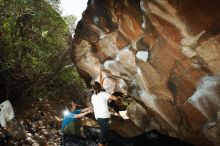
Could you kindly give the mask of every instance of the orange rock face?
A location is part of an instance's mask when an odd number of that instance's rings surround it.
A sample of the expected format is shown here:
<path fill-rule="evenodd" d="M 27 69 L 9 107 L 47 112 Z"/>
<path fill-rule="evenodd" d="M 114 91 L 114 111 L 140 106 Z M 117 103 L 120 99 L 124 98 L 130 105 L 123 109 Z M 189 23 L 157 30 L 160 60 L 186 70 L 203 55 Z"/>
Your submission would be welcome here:
<path fill-rule="evenodd" d="M 199 146 L 220 146 L 220 8 L 220 0 L 214 0 L 210 1 L 206 0 L 154 0 L 90 0 L 81 20 L 78 24 L 73 42 L 72 54 L 72 58 L 80 72 L 87 79 L 98 80 L 100 68 L 104 68 L 104 86 L 109 92 L 126 90 L 140 102 L 133 104 L 128 109 L 128 114 L 137 126 L 145 130 L 149 127 L 153 127 L 162 132 L 168 135 L 177 137 Z M 147 117 L 143 120 L 143 116 Z"/>

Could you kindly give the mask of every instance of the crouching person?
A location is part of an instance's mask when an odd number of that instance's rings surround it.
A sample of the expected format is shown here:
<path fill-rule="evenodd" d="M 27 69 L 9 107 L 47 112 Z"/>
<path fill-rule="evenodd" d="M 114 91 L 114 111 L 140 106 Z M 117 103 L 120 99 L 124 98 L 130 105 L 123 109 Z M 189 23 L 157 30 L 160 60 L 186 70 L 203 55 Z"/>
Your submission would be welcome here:
<path fill-rule="evenodd" d="M 63 134 L 76 136 L 80 136 L 81 118 L 90 113 L 93 112 L 92 109 L 92 107 L 86 108 L 79 110 L 81 109 L 77 109 L 77 105 L 76 103 L 72 101 L 73 102 L 68 103 L 67 107 L 68 111 L 65 111 L 64 116 L 62 123 L 62 128 Z"/>

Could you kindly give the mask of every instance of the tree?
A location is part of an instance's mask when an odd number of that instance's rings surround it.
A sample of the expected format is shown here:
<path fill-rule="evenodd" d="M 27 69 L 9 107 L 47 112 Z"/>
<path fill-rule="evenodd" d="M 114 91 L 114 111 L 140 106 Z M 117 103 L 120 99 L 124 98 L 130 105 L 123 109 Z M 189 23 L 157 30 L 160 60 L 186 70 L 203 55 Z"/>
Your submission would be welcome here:
<path fill-rule="evenodd" d="M 59 6 L 60 4 L 60 0 L 46 0 L 46 2 L 48 2 L 52 7 L 52 8 L 60 14 L 61 14 L 61 11 Z"/>
<path fill-rule="evenodd" d="M 68 15 L 63 17 L 65 22 L 66 22 L 69 28 L 70 33 L 73 35 L 75 31 L 76 26 L 76 22 L 77 18 L 73 15 Z"/>
<path fill-rule="evenodd" d="M 5 88 L 4 92 L 8 92 L 3 96 L 12 97 L 35 97 L 42 98 L 54 96 L 65 95 L 70 96 L 74 93 L 80 92 L 85 86 L 84 82 L 80 78 L 75 68 L 68 63 L 70 63 L 69 56 L 70 55 L 69 50 L 71 46 L 70 41 L 70 36 L 67 25 L 64 21 L 60 14 L 53 9 L 50 4 L 49 4 L 43 0 L 0 0 L 0 8 L 2 12 L 0 14 L 0 81 L 4 81 L 4 84 L 0 84 Z"/>

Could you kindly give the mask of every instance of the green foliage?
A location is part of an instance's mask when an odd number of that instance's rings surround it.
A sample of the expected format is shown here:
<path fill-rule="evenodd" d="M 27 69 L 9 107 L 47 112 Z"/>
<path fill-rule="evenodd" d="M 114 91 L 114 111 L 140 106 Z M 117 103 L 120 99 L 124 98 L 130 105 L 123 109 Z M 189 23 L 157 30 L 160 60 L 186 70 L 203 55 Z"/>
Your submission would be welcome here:
<path fill-rule="evenodd" d="M 9 93 L 7 96 L 14 92 L 14 87 L 19 88 L 20 94 L 16 93 L 19 96 L 27 97 L 28 96 L 41 98 L 53 96 L 58 96 L 63 94 L 71 96 L 72 92 L 81 92 L 85 86 L 84 82 L 80 78 L 75 68 L 70 66 L 70 59 L 69 53 L 70 43 L 70 36 L 67 25 L 59 13 L 52 8 L 50 3 L 56 5 L 60 2 L 57 0 L 49 0 L 50 4 L 44 1 L 45 0 L 0 0 L 0 7 L 1 11 L 0 16 L 0 80 L 7 80 L 4 85 Z M 69 66 L 67 69 L 66 66 Z"/>
<path fill-rule="evenodd" d="M 51 5 L 53 9 L 57 11 L 60 15 L 61 14 L 61 10 L 59 9 L 60 1 L 60 0 L 44 0 L 47 2 Z"/>
<path fill-rule="evenodd" d="M 72 66 L 68 66 L 64 68 L 63 69 L 59 77 L 58 78 L 57 82 L 58 82 L 60 86 L 64 85 L 63 87 L 63 91 L 64 89 L 66 93 L 68 93 L 72 92 L 73 95 L 75 91 L 73 90 L 72 89 L 73 86 L 76 91 L 82 91 L 85 87 L 86 86 L 83 80 L 81 80 L 79 75 L 76 70 L 77 69 L 72 67 Z M 69 88 L 70 87 L 72 88 Z"/>
<path fill-rule="evenodd" d="M 78 19 L 73 15 L 66 15 L 68 16 L 64 16 L 64 20 L 67 24 L 69 28 L 70 33 L 73 34 L 74 34 L 76 26 L 75 21 Z"/>

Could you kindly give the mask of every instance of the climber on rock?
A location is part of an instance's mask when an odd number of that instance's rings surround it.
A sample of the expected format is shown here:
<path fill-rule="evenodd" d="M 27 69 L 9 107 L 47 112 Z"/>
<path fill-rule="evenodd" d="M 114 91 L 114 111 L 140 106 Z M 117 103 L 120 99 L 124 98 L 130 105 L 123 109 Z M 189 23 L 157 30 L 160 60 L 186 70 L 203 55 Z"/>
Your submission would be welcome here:
<path fill-rule="evenodd" d="M 118 99 L 117 101 L 113 100 L 109 99 L 111 100 L 108 100 L 108 106 L 110 110 L 111 111 L 115 114 L 113 115 L 116 115 L 121 118 L 122 118 L 119 112 L 120 110 L 119 103 Z M 102 90 L 102 91 L 106 91 L 103 87 L 103 83 L 105 78 L 103 78 L 103 68 L 101 65 L 100 70 L 100 83 Z M 122 90 L 122 92 L 117 92 L 117 91 L 111 94 L 111 95 L 115 96 L 119 99 L 122 99 L 120 98 L 124 97 L 125 93 L 124 95 L 125 90 Z"/>
<path fill-rule="evenodd" d="M 90 86 L 92 86 L 93 92 L 93 94 L 91 98 L 92 103 L 96 120 L 97 120 L 100 126 L 101 131 L 99 139 L 99 146 L 103 146 L 107 143 L 107 139 L 109 128 L 109 123 L 110 113 L 108 107 L 108 100 L 110 99 L 115 100 L 119 99 L 115 96 L 111 95 L 105 91 L 103 91 L 101 86 L 100 83 L 96 82 L 95 82 Z"/>
<path fill-rule="evenodd" d="M 90 107 L 82 109 L 77 109 L 77 105 L 76 103 L 72 101 L 73 102 L 68 103 L 67 105 L 67 109 L 64 113 L 64 116 L 61 127 L 64 134 L 76 136 L 80 136 L 80 131 L 81 123 L 80 118 L 81 118 L 90 113 L 93 112 L 92 107 Z"/>

